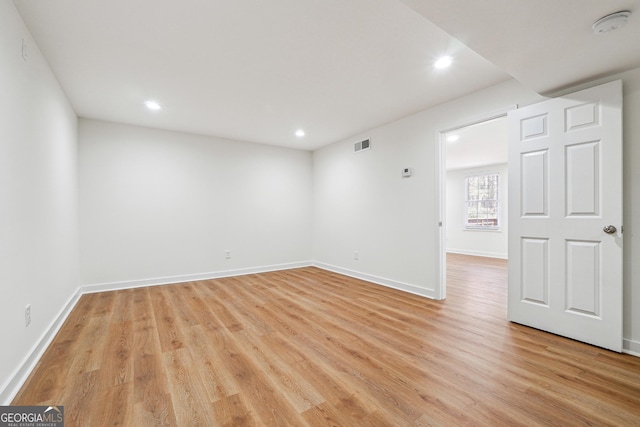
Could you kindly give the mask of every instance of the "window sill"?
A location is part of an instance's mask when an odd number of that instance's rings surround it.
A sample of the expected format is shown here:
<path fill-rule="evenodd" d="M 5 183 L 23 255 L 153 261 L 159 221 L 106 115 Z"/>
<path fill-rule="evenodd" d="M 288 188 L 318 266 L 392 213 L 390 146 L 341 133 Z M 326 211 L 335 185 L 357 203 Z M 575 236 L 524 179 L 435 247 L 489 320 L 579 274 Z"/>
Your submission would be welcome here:
<path fill-rule="evenodd" d="M 462 229 L 464 230 L 462 231 L 470 231 L 489 232 L 502 232 L 501 228 L 483 228 L 477 227 L 479 228 L 471 227 L 466 227 Z"/>

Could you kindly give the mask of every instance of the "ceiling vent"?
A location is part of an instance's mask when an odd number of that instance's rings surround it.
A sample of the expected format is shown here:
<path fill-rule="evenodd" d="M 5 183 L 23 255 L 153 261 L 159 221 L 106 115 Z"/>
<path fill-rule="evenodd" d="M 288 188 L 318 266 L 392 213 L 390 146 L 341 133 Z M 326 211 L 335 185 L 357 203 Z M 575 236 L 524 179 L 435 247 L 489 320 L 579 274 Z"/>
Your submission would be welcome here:
<path fill-rule="evenodd" d="M 354 152 L 357 152 L 366 150 L 370 149 L 371 145 L 370 143 L 370 139 L 365 139 L 354 144 Z"/>

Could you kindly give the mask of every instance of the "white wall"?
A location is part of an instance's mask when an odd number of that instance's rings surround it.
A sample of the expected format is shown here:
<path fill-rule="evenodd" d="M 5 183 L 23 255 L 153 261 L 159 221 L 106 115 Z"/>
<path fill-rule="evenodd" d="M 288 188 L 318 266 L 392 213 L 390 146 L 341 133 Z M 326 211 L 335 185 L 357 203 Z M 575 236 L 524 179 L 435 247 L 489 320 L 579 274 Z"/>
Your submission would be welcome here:
<path fill-rule="evenodd" d="M 122 282 L 121 286 L 187 280 L 195 276 L 213 277 L 223 272 L 234 273 L 282 267 L 311 262 L 311 156 L 309 152 L 90 120 L 81 119 L 79 126 L 81 277 L 83 285 L 111 285 Z M 231 250 L 231 259 L 225 259 L 225 250 Z"/>
<path fill-rule="evenodd" d="M 507 259 L 508 253 L 508 190 L 508 164 L 501 164 L 475 168 L 459 169 L 447 171 L 446 193 L 446 248 L 447 252 Z M 464 224 L 465 178 L 469 175 L 495 172 L 500 174 L 499 190 L 500 200 L 499 210 L 500 230 L 483 230 L 465 229 Z"/>
<path fill-rule="evenodd" d="M 360 277 L 369 278 L 427 295 L 433 294 L 438 281 L 438 236 L 435 181 L 436 153 L 435 146 L 439 131 L 450 129 L 470 123 L 486 114 L 516 104 L 524 106 L 544 99 L 512 80 L 427 110 L 321 149 L 314 153 L 314 258 L 320 265 Z M 640 80 L 640 68 L 632 71 L 585 84 L 570 91 L 622 78 L 624 90 L 624 213 L 625 217 L 624 250 L 624 324 L 625 348 L 640 353 L 640 237 L 636 237 L 635 228 L 640 229 L 640 150 Z M 366 137 L 372 137 L 372 151 L 353 154 L 353 142 Z M 405 166 L 414 167 L 414 177 L 408 180 L 400 179 L 400 169 Z M 353 250 L 360 250 L 360 260 L 353 260 Z"/>
<path fill-rule="evenodd" d="M 2 296 L 0 300 L 0 404 L 8 403 L 10 391 L 25 375 L 39 350 L 38 345 L 62 310 L 67 306 L 78 286 L 77 182 L 76 147 L 77 124 L 75 115 L 11 1 L 1 1 L 0 6 L 0 282 Z M 32 321 L 30 327 L 25 327 L 24 314 L 26 304 L 32 305 Z M 22 60 L 22 39 L 27 43 L 27 60 Z"/>

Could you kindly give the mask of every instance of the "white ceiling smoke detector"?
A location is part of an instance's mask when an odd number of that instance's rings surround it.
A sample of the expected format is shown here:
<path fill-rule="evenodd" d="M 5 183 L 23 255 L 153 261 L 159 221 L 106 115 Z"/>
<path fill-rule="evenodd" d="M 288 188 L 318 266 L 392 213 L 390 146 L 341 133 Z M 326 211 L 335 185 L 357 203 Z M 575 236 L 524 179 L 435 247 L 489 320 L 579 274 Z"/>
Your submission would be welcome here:
<path fill-rule="evenodd" d="M 595 34 L 601 34 L 616 30 L 626 25 L 626 24 L 631 13 L 630 11 L 620 11 L 603 17 L 597 21 L 591 26 Z"/>

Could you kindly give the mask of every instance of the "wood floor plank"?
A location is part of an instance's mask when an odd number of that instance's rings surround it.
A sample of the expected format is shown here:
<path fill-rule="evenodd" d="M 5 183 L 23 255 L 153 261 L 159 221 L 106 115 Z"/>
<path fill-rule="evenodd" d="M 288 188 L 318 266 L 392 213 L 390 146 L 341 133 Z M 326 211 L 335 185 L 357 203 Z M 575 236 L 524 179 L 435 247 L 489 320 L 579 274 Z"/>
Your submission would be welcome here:
<path fill-rule="evenodd" d="M 164 352 L 176 350 L 184 347 L 182 333 L 181 325 L 174 311 L 173 304 L 166 286 L 159 286 L 149 290 L 152 303 L 153 311 L 156 324 L 156 331 L 159 337 L 162 351 Z"/>
<path fill-rule="evenodd" d="M 77 373 L 71 376 L 69 383 L 55 400 L 63 403 L 56 405 L 65 406 L 65 426 L 87 426 L 92 425 L 92 420 L 103 415 L 102 411 L 98 409 L 96 402 L 104 402 L 104 395 L 100 389 L 100 385 L 97 383 L 98 371 L 90 371 L 92 372 Z M 13 404 L 26 405 L 30 405 L 34 403 L 22 402 Z"/>
<path fill-rule="evenodd" d="M 403 386 L 395 381 L 395 376 L 387 377 L 385 382 L 376 381 L 377 376 L 386 370 L 380 365 L 357 343 L 358 339 L 351 334 L 347 335 L 345 340 L 337 335 L 330 322 L 325 322 L 326 329 L 313 322 L 304 319 L 295 312 L 294 305 L 290 303 L 288 308 L 294 312 L 288 320 L 299 328 L 308 331 L 305 335 L 297 334 L 291 337 L 296 344 L 307 349 L 315 360 L 320 360 L 324 366 L 331 374 L 340 378 L 347 384 L 350 389 L 360 392 L 366 396 L 370 396 L 373 402 L 386 401 L 385 407 L 405 421 L 415 416 L 415 400 L 421 398 L 416 395 L 411 396 Z"/>
<path fill-rule="evenodd" d="M 142 402 L 134 403 L 133 414 L 131 419 L 126 421 L 123 425 L 138 426 L 178 426 L 173 409 L 171 395 L 167 394 L 161 397 L 157 393 L 154 400 L 146 400 Z"/>
<path fill-rule="evenodd" d="M 292 405 L 294 409 L 300 413 L 325 401 L 325 398 L 300 374 L 294 370 L 283 361 L 275 351 L 274 353 L 270 348 L 267 355 L 258 341 L 257 343 L 255 338 L 248 336 L 241 331 L 236 334 L 236 339 L 246 354 L 250 356 L 253 362 L 263 371 L 275 380 L 278 388 L 278 392 Z"/>
<path fill-rule="evenodd" d="M 236 341 L 232 333 L 225 329 L 207 332 L 221 358 L 224 366 L 233 376 L 246 400 L 252 403 L 260 420 L 268 425 L 300 425 L 304 422 L 301 417 L 278 391 L 274 382 L 270 380 L 268 374 L 259 369 Z M 278 396 L 275 400 L 272 396 Z"/>
<path fill-rule="evenodd" d="M 187 339 L 188 347 L 193 356 L 194 362 L 193 369 L 203 381 L 206 391 L 209 402 L 215 402 L 240 393 L 240 389 L 232 374 L 227 370 L 223 368 L 224 363 L 213 343 L 209 338 L 205 329 L 199 325 L 189 328 L 187 335 Z"/>
<path fill-rule="evenodd" d="M 130 289 L 126 290 L 116 291 L 116 298 L 114 303 L 114 307 L 112 316 L 113 322 L 125 322 L 132 321 L 134 313 L 133 309 L 134 305 L 134 296 L 137 290 L 138 289 Z"/>
<path fill-rule="evenodd" d="M 100 400 L 103 406 L 103 411 L 93 411 L 90 426 L 123 426 L 130 425 L 133 419 L 134 404 L 133 393 L 133 382 L 127 382 L 107 388 L 104 393 L 104 397 Z"/>
<path fill-rule="evenodd" d="M 324 403 L 314 406 L 303 412 L 303 415 L 308 424 L 314 426 L 348 426 L 353 425 L 362 419 L 354 419 L 353 415 L 343 411 L 334 405 L 328 402 L 324 402 Z"/>
<path fill-rule="evenodd" d="M 213 408 L 215 415 L 215 419 L 218 425 L 226 427 L 243 426 L 247 426 L 248 427 L 260 425 L 255 419 L 251 408 L 247 404 L 240 394 L 234 394 L 214 402 Z"/>
<path fill-rule="evenodd" d="M 210 402 L 207 398 L 206 389 L 201 378 L 193 368 L 194 362 L 188 349 L 183 347 L 175 350 L 163 353 L 164 369 L 168 372 L 169 385 L 174 411 L 178 425 L 185 426 L 205 426 L 209 425 L 214 416 Z"/>
<path fill-rule="evenodd" d="M 64 405 L 68 426 L 123 425 L 206 426 L 326 426 L 450 426 L 455 425 L 528 426 L 562 425 L 623 426 L 640 425 L 640 358 L 604 350 L 506 321 L 507 275 L 506 261 L 449 254 L 447 300 L 435 301 L 315 268 L 305 268 L 163 286 L 83 295 L 13 403 Z"/>
<path fill-rule="evenodd" d="M 176 425 L 176 421 L 161 353 L 161 346 L 156 328 L 156 323 L 148 287 L 135 290 L 133 301 L 134 334 L 133 338 L 134 408 L 134 425 Z"/>
<path fill-rule="evenodd" d="M 108 333 L 105 339 L 107 344 L 102 350 L 102 360 L 99 365 L 100 375 L 99 381 L 106 387 L 120 385 L 134 381 L 134 363 L 132 363 L 133 353 L 132 355 L 133 325 L 132 321 L 110 323 Z"/>

